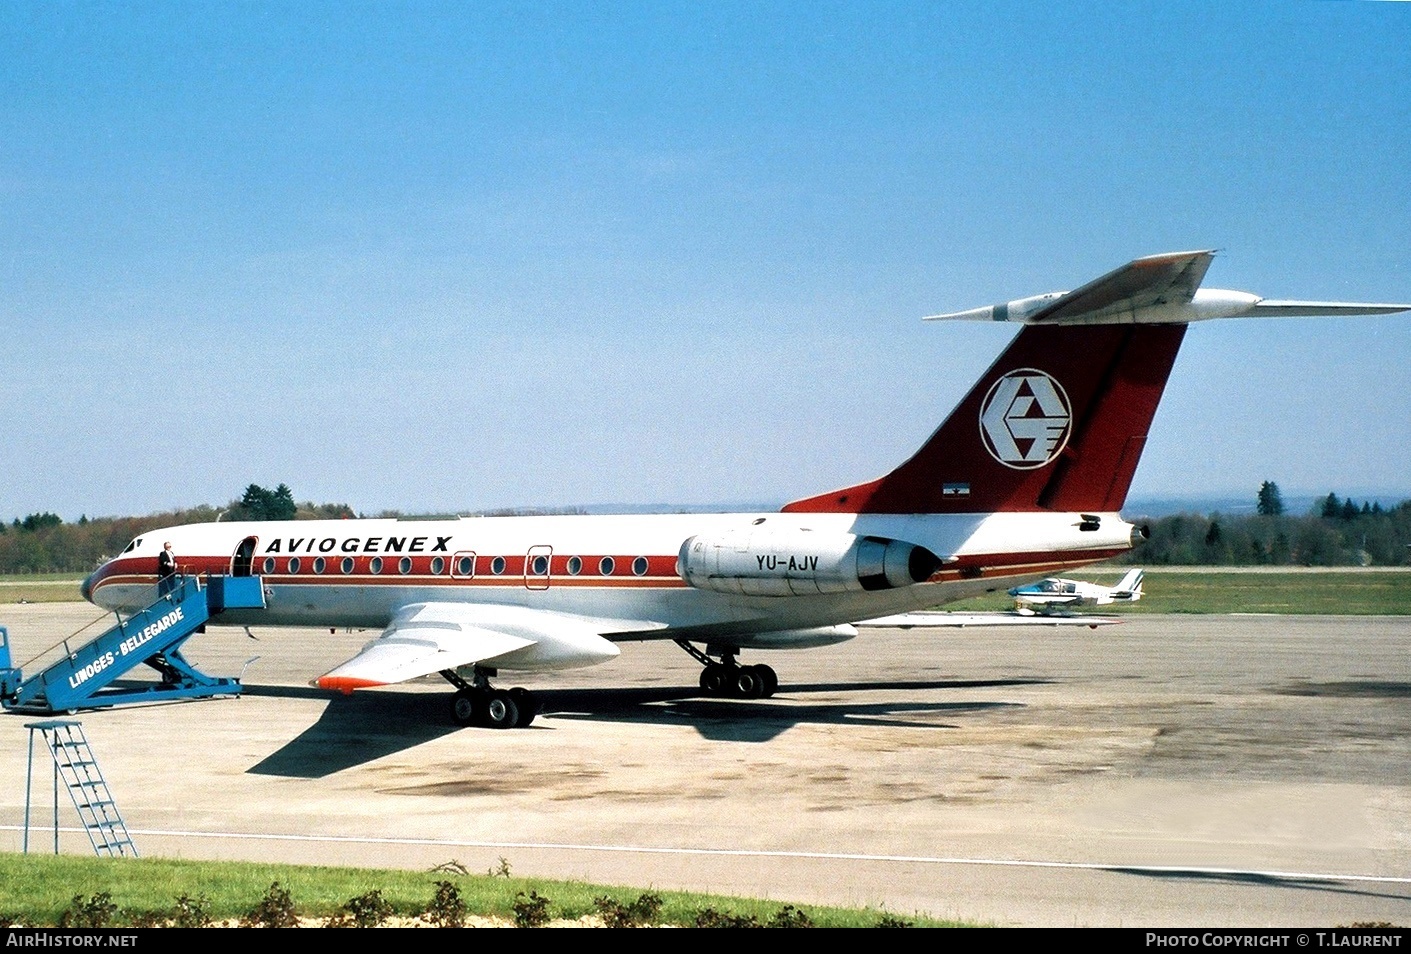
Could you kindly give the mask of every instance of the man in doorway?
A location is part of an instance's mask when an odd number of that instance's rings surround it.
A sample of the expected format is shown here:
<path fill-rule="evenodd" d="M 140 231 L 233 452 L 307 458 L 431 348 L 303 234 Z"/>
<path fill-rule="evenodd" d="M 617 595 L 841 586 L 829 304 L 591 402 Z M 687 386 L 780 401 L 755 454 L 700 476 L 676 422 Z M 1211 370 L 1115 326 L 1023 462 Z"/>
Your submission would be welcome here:
<path fill-rule="evenodd" d="M 164 543 L 164 547 L 158 558 L 158 589 L 159 597 L 168 596 L 174 588 L 176 580 L 177 565 L 170 541 Z"/>

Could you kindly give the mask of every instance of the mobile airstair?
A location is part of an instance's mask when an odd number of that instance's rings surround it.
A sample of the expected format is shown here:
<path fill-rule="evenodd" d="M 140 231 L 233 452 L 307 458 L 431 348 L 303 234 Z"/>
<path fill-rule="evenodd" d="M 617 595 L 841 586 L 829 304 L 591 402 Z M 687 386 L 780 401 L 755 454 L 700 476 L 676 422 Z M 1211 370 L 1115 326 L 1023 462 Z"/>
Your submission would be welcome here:
<path fill-rule="evenodd" d="M 143 609 L 129 616 L 115 614 L 117 623 L 87 643 L 71 648 L 75 635 L 35 658 L 44 661 L 60 650 L 58 661 L 44 663 L 37 673 L 25 679 L 20 668 L 12 666 L 8 633 L 0 627 L 0 706 L 22 712 L 51 714 L 126 704 L 240 694 L 240 679 L 211 677 L 195 669 L 181 654 L 182 645 L 213 616 L 227 609 L 265 608 L 261 577 L 208 576 L 179 577 Z M 157 671 L 160 678 L 154 683 L 114 685 L 126 674 L 143 664 Z"/>
<path fill-rule="evenodd" d="M 130 837 L 80 723 L 75 721 L 53 720 L 26 724 L 30 732 L 23 851 L 29 853 L 32 796 L 34 785 L 34 744 L 36 731 L 42 737 L 53 762 L 53 821 L 54 853 L 59 854 L 59 788 L 66 788 L 97 856 L 137 857 L 138 852 Z"/>

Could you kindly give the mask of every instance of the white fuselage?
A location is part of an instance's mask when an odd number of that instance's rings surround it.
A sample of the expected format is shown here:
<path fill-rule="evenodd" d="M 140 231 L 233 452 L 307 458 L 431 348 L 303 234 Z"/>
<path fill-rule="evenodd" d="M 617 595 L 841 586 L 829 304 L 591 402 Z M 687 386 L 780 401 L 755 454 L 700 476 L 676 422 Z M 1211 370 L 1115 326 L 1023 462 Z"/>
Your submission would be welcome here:
<path fill-rule="evenodd" d="M 1112 602 L 1109 588 L 1065 579 L 1049 578 L 1029 586 L 1018 589 L 1013 593 L 1016 603 L 1023 605 L 1098 605 Z"/>
<path fill-rule="evenodd" d="M 1141 598 L 1140 584 L 1142 571 L 1136 570 L 1128 573 L 1118 585 L 1111 587 L 1083 581 L 1058 578 L 1047 578 L 1035 583 L 1011 589 L 1010 594 L 1020 610 L 1039 610 L 1111 605 L 1116 602 L 1135 602 Z"/>
<path fill-rule="evenodd" d="M 455 602 L 520 606 L 593 619 L 603 635 L 613 640 L 663 638 L 713 640 L 843 623 L 945 603 L 1107 558 L 1129 548 L 1132 528 L 1116 514 L 1103 514 L 1100 529 L 1083 531 L 1078 514 L 1034 513 L 891 515 L 759 513 L 628 516 L 548 516 L 213 523 L 149 531 L 85 581 L 85 596 L 112 610 L 131 610 L 150 601 L 159 551 L 170 541 L 183 573 L 257 575 L 263 578 L 268 609 L 225 613 L 221 623 L 385 628 L 399 609 L 418 602 Z M 785 533 L 790 540 L 835 539 L 844 534 L 901 541 L 925 548 L 943 561 L 925 582 L 885 589 L 770 596 L 723 592 L 692 586 L 681 576 L 679 558 L 683 543 L 694 536 L 721 535 L 743 543 Z"/>

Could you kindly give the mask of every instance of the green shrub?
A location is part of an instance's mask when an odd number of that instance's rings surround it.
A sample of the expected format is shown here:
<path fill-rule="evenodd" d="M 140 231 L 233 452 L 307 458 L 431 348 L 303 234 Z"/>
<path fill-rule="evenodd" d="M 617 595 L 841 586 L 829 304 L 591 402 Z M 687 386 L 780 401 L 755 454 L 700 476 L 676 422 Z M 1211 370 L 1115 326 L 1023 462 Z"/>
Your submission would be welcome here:
<path fill-rule="evenodd" d="M 538 895 L 536 891 L 531 890 L 527 897 L 522 891 L 518 894 L 513 905 L 515 915 L 514 919 L 517 927 L 524 928 L 542 927 L 550 921 L 549 908 L 549 899 Z"/>
<path fill-rule="evenodd" d="M 720 912 L 710 907 L 699 910 L 694 921 L 694 926 L 698 928 L 758 928 L 762 927 L 755 915 L 735 915 L 729 912 Z"/>
<path fill-rule="evenodd" d="M 383 897 L 380 889 L 376 889 L 351 899 L 344 904 L 340 913 L 329 919 L 326 926 L 331 927 L 344 927 L 371 928 L 379 926 L 392 916 L 394 912 L 391 904 Z"/>
<path fill-rule="evenodd" d="M 61 916 L 58 926 L 68 928 L 101 928 L 109 926 L 117 912 L 117 905 L 112 902 L 110 894 L 105 892 L 93 895 L 86 902 L 81 895 L 74 896 L 70 906 Z"/>
<path fill-rule="evenodd" d="M 209 912 L 209 899 L 203 894 L 198 895 L 195 899 L 184 893 L 176 899 L 174 913 L 171 919 L 172 927 L 193 928 L 209 927 L 213 922 Z"/>
<path fill-rule="evenodd" d="M 436 892 L 423 914 L 423 918 L 435 926 L 443 928 L 458 928 L 464 926 L 467 913 L 466 905 L 458 887 L 452 881 L 436 881 Z"/>
<path fill-rule="evenodd" d="M 770 928 L 812 928 L 816 925 L 807 914 L 791 905 L 784 905 L 775 915 L 766 926 Z"/>
<path fill-rule="evenodd" d="M 633 928 L 655 923 L 660 913 L 662 902 L 661 896 L 650 893 L 643 893 L 637 900 L 626 906 L 611 897 L 603 896 L 594 899 L 594 903 L 606 926 L 612 928 Z"/>
<path fill-rule="evenodd" d="M 259 903 L 240 920 L 241 927 L 276 928 L 298 927 L 299 921 L 289 891 L 277 881 L 272 883 Z"/>

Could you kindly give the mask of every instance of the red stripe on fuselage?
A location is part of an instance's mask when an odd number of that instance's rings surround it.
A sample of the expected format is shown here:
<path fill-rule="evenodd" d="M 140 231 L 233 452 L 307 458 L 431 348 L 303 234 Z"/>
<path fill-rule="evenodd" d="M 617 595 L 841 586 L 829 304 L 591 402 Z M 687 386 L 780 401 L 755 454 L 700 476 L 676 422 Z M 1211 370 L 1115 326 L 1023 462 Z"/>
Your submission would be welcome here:
<path fill-rule="evenodd" d="M 383 571 L 376 575 L 370 568 L 375 557 L 347 557 L 355 562 L 351 573 L 341 572 L 341 558 L 329 558 L 323 573 L 314 572 L 313 559 L 301 555 L 298 573 L 289 573 L 289 557 L 267 557 L 255 559 L 255 571 L 271 585 L 288 586 L 322 585 L 373 586 L 407 586 L 456 588 L 531 587 L 623 589 L 684 589 L 689 587 L 677 574 L 660 572 L 667 565 L 674 571 L 676 555 L 648 557 L 648 573 L 639 577 L 631 574 L 632 557 L 615 557 L 615 574 L 606 576 L 585 572 L 573 576 L 566 572 L 568 557 L 555 557 L 549 575 L 524 575 L 525 556 L 506 557 L 503 573 L 479 572 L 474 576 L 456 576 L 451 574 L 451 557 L 447 557 L 441 574 L 430 573 L 431 557 L 414 557 L 411 572 L 399 573 L 396 561 L 383 557 Z M 927 582 L 935 583 L 1030 575 L 1080 567 L 1127 552 L 1124 546 L 1080 551 L 1044 551 L 967 555 L 935 572 Z M 110 584 L 156 585 L 157 579 L 151 558 L 133 557 L 112 560 L 93 574 L 91 594 Z M 189 575 L 223 574 L 229 572 L 229 557 L 194 557 L 179 562 L 180 571 Z M 585 569 L 596 568 L 601 557 L 581 557 Z M 489 566 L 495 557 L 476 557 L 476 570 Z M 272 573 L 260 572 L 266 559 L 274 561 Z"/>

